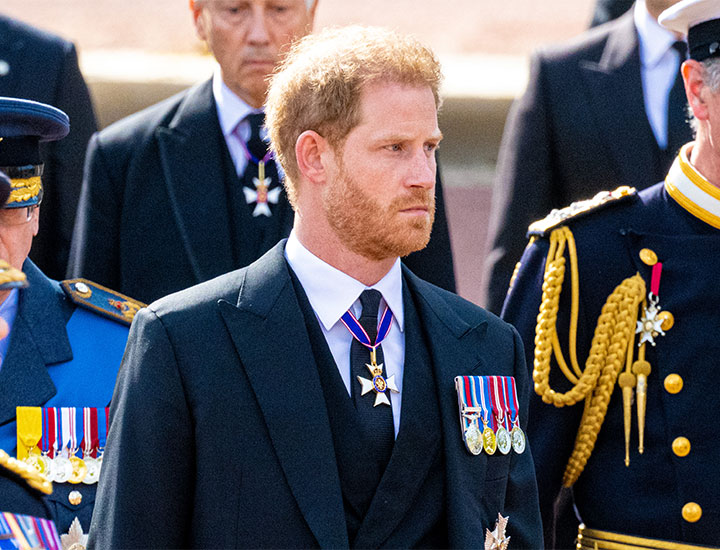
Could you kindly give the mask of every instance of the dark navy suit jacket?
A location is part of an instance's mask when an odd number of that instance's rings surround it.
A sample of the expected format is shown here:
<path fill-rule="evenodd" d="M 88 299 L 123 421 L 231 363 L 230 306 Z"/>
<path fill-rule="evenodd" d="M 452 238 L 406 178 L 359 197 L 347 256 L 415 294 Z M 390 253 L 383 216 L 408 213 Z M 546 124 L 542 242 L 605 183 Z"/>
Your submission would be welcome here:
<path fill-rule="evenodd" d="M 717 281 L 720 270 L 720 231 L 682 209 L 659 183 L 631 198 L 568 223 L 576 241 L 579 266 L 580 312 L 578 331 L 578 359 L 583 367 L 602 306 L 617 285 L 638 272 L 645 280 L 649 292 L 651 269 L 638 257 L 641 249 L 650 248 L 663 264 L 659 295 L 661 307 L 674 315 L 675 325 L 656 341 L 656 347 L 647 346 L 647 359 L 652 366 L 648 387 L 644 454 L 638 454 L 637 425 L 634 406 L 629 468 L 625 464 L 622 393 L 616 388 L 591 458 L 574 487 L 574 500 L 581 518 L 588 527 L 645 537 L 716 546 L 719 540 L 720 496 L 715 486 L 720 474 L 716 443 L 720 438 L 720 405 L 714 394 L 720 380 L 720 342 L 716 336 L 720 331 L 720 293 Z M 560 489 L 562 475 L 572 450 L 584 404 L 561 408 L 544 404 L 537 395 L 531 395 L 529 434 L 532 441 L 545 529 L 552 525 L 553 502 Z M 541 286 L 549 239 L 541 238 L 526 250 L 521 261 L 521 267 L 503 309 L 503 318 L 515 325 L 525 343 L 528 363 L 532 367 L 536 320 L 541 298 Z M 566 351 L 570 288 L 569 263 L 560 306 L 558 336 Z M 703 509 L 701 520 L 691 524 L 682 518 L 681 510 L 687 502 L 697 502 Z M 681 375 L 685 382 L 681 393 L 671 394 L 664 389 L 664 379 L 672 372 Z M 672 452 L 672 441 L 682 435 L 692 443 L 689 455 L 681 458 Z M 570 387 L 553 360 L 551 387 L 564 392 Z M 572 536 L 578 532 L 571 527 L 558 542 L 557 548 L 572 548 Z"/>
<path fill-rule="evenodd" d="M 39 30 L 13 19 L 0 15 L 0 58 L 10 67 L 6 75 L 0 75 L 0 96 L 15 97 L 37 101 L 55 106 L 68 114 L 71 128 L 69 135 L 62 140 L 47 144 L 41 151 L 45 165 L 43 178 L 44 194 L 39 232 L 34 240 L 30 256 L 43 272 L 57 280 L 65 277 L 76 211 L 80 194 L 86 147 L 91 135 L 98 129 L 88 89 L 79 69 L 76 50 L 73 44 L 57 36 Z"/>
<path fill-rule="evenodd" d="M 500 151 L 493 191 L 492 211 L 488 239 L 491 249 L 485 261 L 484 285 L 486 307 L 495 314 L 500 312 L 515 264 L 519 260 L 526 242 L 525 235 L 528 226 L 555 208 L 560 208 L 577 200 L 591 198 L 598 192 L 624 185 L 646 188 L 663 178 L 680 146 L 692 139 L 689 127 L 680 121 L 673 135 L 682 136 L 669 145 L 661 163 L 656 163 L 658 147 L 646 114 L 643 95 L 638 37 L 631 11 L 617 20 L 589 31 L 568 43 L 538 52 L 531 58 L 529 82 L 525 93 L 513 106 L 507 120 Z"/>
<path fill-rule="evenodd" d="M 348 535 L 328 413 L 306 326 L 283 253 L 284 240 L 251 266 L 167 297 L 142 310 L 135 319 L 111 408 L 111 428 L 91 531 L 90 548 L 241 548 L 348 547 Z M 483 547 L 486 527 L 493 528 L 498 513 L 511 516 L 508 531 L 516 548 L 542 548 L 542 540 L 531 455 L 472 456 L 465 448 L 460 433 L 454 376 L 495 374 L 516 376 L 523 405 L 530 391 L 519 339 L 509 325 L 455 295 L 420 280 L 404 268 L 404 275 L 427 339 L 439 402 L 445 463 L 447 531 L 451 548 Z M 403 412 L 397 444 L 417 446 L 403 480 L 392 480 L 396 488 L 388 493 L 396 503 L 365 541 L 369 546 L 404 545 L 393 537 L 405 514 L 411 514 L 414 499 L 433 461 L 426 457 L 437 442 L 427 442 L 421 419 Z"/>
<path fill-rule="evenodd" d="M 70 276 L 87 278 L 145 302 L 151 301 L 251 263 L 257 256 L 234 257 L 224 166 L 230 161 L 217 116 L 211 83 L 207 81 L 113 125 L 92 137 L 88 150 L 88 161 L 73 242 L 69 270 Z M 437 185 L 437 216 L 428 248 L 410 255 L 405 261 L 417 275 L 450 290 L 456 290 L 448 229 L 441 188 Z M 279 218 L 280 227 L 276 238 L 265 250 L 290 233 L 293 221 L 293 212 L 284 192 L 273 214 Z M 245 219 L 235 221 L 241 228 L 247 226 L 242 238 L 251 242 L 257 240 L 248 209 Z"/>

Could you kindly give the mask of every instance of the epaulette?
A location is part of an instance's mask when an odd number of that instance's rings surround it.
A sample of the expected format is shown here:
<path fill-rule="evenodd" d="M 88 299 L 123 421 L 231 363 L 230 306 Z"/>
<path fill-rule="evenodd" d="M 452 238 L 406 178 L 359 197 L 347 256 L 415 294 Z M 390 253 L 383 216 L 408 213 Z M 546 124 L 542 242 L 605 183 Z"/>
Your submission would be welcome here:
<path fill-rule="evenodd" d="M 52 493 L 52 484 L 40 473 L 34 468 L 29 465 L 10 457 L 4 450 L 0 449 L 0 466 L 12 472 L 24 480 L 31 487 L 43 493 L 48 495 Z"/>
<path fill-rule="evenodd" d="M 61 281 L 61 286 L 69 298 L 76 304 L 89 309 L 108 318 L 130 325 L 136 313 L 147 305 L 122 294 L 82 278 Z"/>
<path fill-rule="evenodd" d="M 561 209 L 553 209 L 544 219 L 534 222 L 529 226 L 527 236 L 545 236 L 552 229 L 567 222 L 569 220 L 578 218 L 590 213 L 606 207 L 611 204 L 617 204 L 621 201 L 637 195 L 637 191 L 634 187 L 622 186 L 612 191 L 604 191 L 596 194 L 593 198 L 574 202 L 568 206 Z"/>

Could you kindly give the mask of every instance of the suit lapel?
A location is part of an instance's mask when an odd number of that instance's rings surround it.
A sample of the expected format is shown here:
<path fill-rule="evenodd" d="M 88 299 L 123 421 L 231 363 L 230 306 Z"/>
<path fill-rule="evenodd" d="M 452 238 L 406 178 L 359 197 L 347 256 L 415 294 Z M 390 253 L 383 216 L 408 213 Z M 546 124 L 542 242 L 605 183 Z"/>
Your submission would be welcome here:
<path fill-rule="evenodd" d="M 631 11 L 618 20 L 609 35 L 600 62 L 587 61 L 581 64 L 580 71 L 584 79 L 589 100 L 587 105 L 592 112 L 594 121 L 602 135 L 608 136 L 605 140 L 611 154 L 620 170 L 622 181 L 632 182 L 635 174 L 654 173 L 655 149 L 657 145 L 645 110 L 638 39 Z M 627 148 L 627 143 L 634 143 L 632 148 Z"/>
<path fill-rule="evenodd" d="M 251 385 L 256 395 L 279 460 L 300 509 L 321 547 L 347 547 L 348 543 L 341 491 L 328 416 L 317 370 L 304 322 L 285 262 L 283 241 L 246 270 L 237 303 L 220 302 L 219 307 Z"/>
<path fill-rule="evenodd" d="M 63 310 L 52 283 L 28 259 L 23 267 L 28 279 L 29 287 L 20 291 L 18 314 L 13 325 L 7 355 L 0 370 L 0 425 L 13 420 L 16 414 L 15 409 L 18 405 L 31 406 L 40 406 L 49 400 L 57 391 L 47 371 L 47 365 L 72 360 L 72 352 L 65 327 L 68 313 Z"/>
<path fill-rule="evenodd" d="M 441 291 L 419 279 L 404 268 L 406 280 L 417 305 L 418 314 L 430 352 L 438 397 L 442 427 L 447 486 L 447 519 L 449 543 L 451 548 L 476 547 L 482 535 L 488 515 L 481 498 L 483 491 L 482 482 L 485 478 L 486 455 L 472 456 L 464 447 L 459 426 L 457 395 L 454 384 L 454 377 L 461 375 L 471 375 L 475 372 L 484 370 L 482 359 L 486 326 L 484 322 L 476 326 L 469 325 L 456 314 L 439 295 Z"/>
<path fill-rule="evenodd" d="M 180 234 L 197 283 L 206 280 L 218 273 L 233 270 L 232 250 L 224 244 L 231 242 L 221 147 L 225 147 L 217 117 L 210 80 L 189 90 L 169 125 L 156 128 L 160 160 L 166 186 Z"/>

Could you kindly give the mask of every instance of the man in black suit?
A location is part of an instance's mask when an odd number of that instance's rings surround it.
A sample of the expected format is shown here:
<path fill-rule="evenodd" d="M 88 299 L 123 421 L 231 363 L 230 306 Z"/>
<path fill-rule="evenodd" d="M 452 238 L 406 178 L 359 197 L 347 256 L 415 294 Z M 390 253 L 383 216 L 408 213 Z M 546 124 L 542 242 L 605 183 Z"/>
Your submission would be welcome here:
<path fill-rule="evenodd" d="M 96 548 L 480 547 L 501 513 L 504 517 L 493 536 L 504 549 L 508 534 L 517 548 L 542 548 L 532 457 L 521 446 L 488 456 L 470 436 L 463 445 L 463 424 L 477 422 L 477 412 L 459 411 L 455 377 L 477 385 L 502 378 L 520 396 L 517 420 L 524 422 L 528 385 L 521 344 L 513 329 L 476 306 L 413 275 L 398 258 L 427 244 L 433 220 L 435 149 L 442 136 L 437 125 L 439 67 L 431 52 L 414 40 L 382 29 L 351 27 L 308 36 L 297 45 L 271 84 L 267 106 L 269 134 L 286 175 L 286 185 L 295 216 L 292 234 L 252 265 L 160 300 L 138 313 L 111 406 L 111 426 L 89 546 Z M 499 402 L 494 410 L 503 419 L 508 407 Z"/>
<path fill-rule="evenodd" d="M 78 66 L 77 54 L 73 44 L 61 38 L 4 16 L 0 15 L 0 96 L 28 99 L 55 106 L 67 113 L 71 123 L 71 131 L 65 140 L 44 144 L 42 152 L 45 167 L 43 177 L 45 191 L 39 232 L 34 240 L 30 257 L 45 274 L 54 279 L 63 279 L 66 271 L 74 223 L 82 182 L 82 173 L 87 143 L 97 127 L 89 92 Z"/>
<path fill-rule="evenodd" d="M 672 46 L 679 37 L 657 25 L 658 14 L 678 0 L 639 0 L 631 11 L 615 21 L 589 31 L 568 44 L 536 53 L 531 60 L 529 83 L 524 95 L 514 105 L 508 119 L 498 160 L 488 240 L 492 249 L 486 259 L 484 281 L 486 307 L 496 313 L 500 312 L 515 265 L 522 255 L 527 227 L 550 211 L 576 200 L 590 198 L 598 192 L 624 185 L 645 188 L 663 179 L 679 147 L 692 138 L 685 116 L 686 101 L 678 67 L 684 56 Z"/>
<path fill-rule="evenodd" d="M 315 0 L 289 0 L 281 13 L 270 0 L 199 0 L 191 3 L 199 37 L 206 41 L 220 67 L 212 79 L 110 127 L 92 137 L 70 262 L 70 274 L 92 279 L 150 301 L 251 263 L 289 233 L 294 219 L 281 182 L 282 173 L 267 150 L 262 120 L 268 77 L 291 40 L 311 31 L 317 4 Z M 419 275 L 450 290 L 455 288 L 448 230 L 442 200 L 439 191 L 438 220 L 428 249 L 408 259 L 410 267 Z M 259 165 L 263 164 L 264 177 L 260 180 Z"/>

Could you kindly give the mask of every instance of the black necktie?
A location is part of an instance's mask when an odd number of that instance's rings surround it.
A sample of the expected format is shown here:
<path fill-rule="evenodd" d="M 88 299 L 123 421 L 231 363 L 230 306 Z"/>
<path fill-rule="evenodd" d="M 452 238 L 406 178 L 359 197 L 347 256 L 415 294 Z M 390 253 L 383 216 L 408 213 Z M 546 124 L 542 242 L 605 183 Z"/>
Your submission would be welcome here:
<path fill-rule="evenodd" d="M 265 164 L 264 169 L 265 180 L 259 182 L 259 162 L 264 160 L 268 150 L 268 143 L 261 138 L 260 131 L 264 123 L 264 113 L 254 113 L 246 116 L 245 120 L 250 124 L 250 136 L 246 143 L 246 147 L 252 158 L 247 159 L 247 164 L 242 177 L 243 186 L 254 192 L 259 192 L 256 181 L 264 185 L 268 183 L 266 191 L 276 189 L 280 184 L 277 170 L 274 160 L 268 159 Z M 277 207 L 278 199 L 270 200 L 271 195 L 267 194 L 267 210 L 263 210 L 261 215 L 257 205 L 257 196 L 251 195 L 250 199 L 246 199 L 253 217 L 254 223 L 259 232 L 257 242 L 263 243 L 256 257 L 258 257 L 276 243 L 279 238 L 274 232 L 267 230 L 278 224 L 272 218 L 272 214 Z M 265 243 L 265 237 L 269 235 L 269 243 Z M 248 208 L 244 204 L 242 208 Z M 248 228 L 242 228 L 244 232 Z"/>
<path fill-rule="evenodd" d="M 679 54 L 679 62 L 676 77 L 670 92 L 668 102 L 667 125 L 668 130 L 667 135 L 667 144 L 666 149 L 668 153 L 674 156 L 678 149 L 687 142 L 692 140 L 692 133 L 689 125 L 687 121 L 687 102 L 682 75 L 680 70 L 680 66 L 687 57 L 687 44 L 683 41 L 676 41 L 672 46 Z"/>
<path fill-rule="evenodd" d="M 372 374 L 366 365 L 371 362 L 369 349 L 353 338 L 351 346 L 351 376 L 352 394 L 364 440 L 370 448 L 369 450 L 383 466 L 381 472 L 389 459 L 394 442 L 394 429 L 392 407 L 384 404 L 375 405 L 375 394 L 374 390 L 361 396 L 361 385 L 356 378 L 359 376 L 366 379 L 372 379 Z M 359 322 L 368 335 L 370 341 L 374 343 L 377 336 L 378 312 L 381 294 L 378 290 L 364 290 L 360 296 L 362 312 Z M 381 346 L 377 346 L 376 359 L 378 365 L 382 364 L 384 360 Z M 383 376 L 387 375 L 383 366 Z"/>

